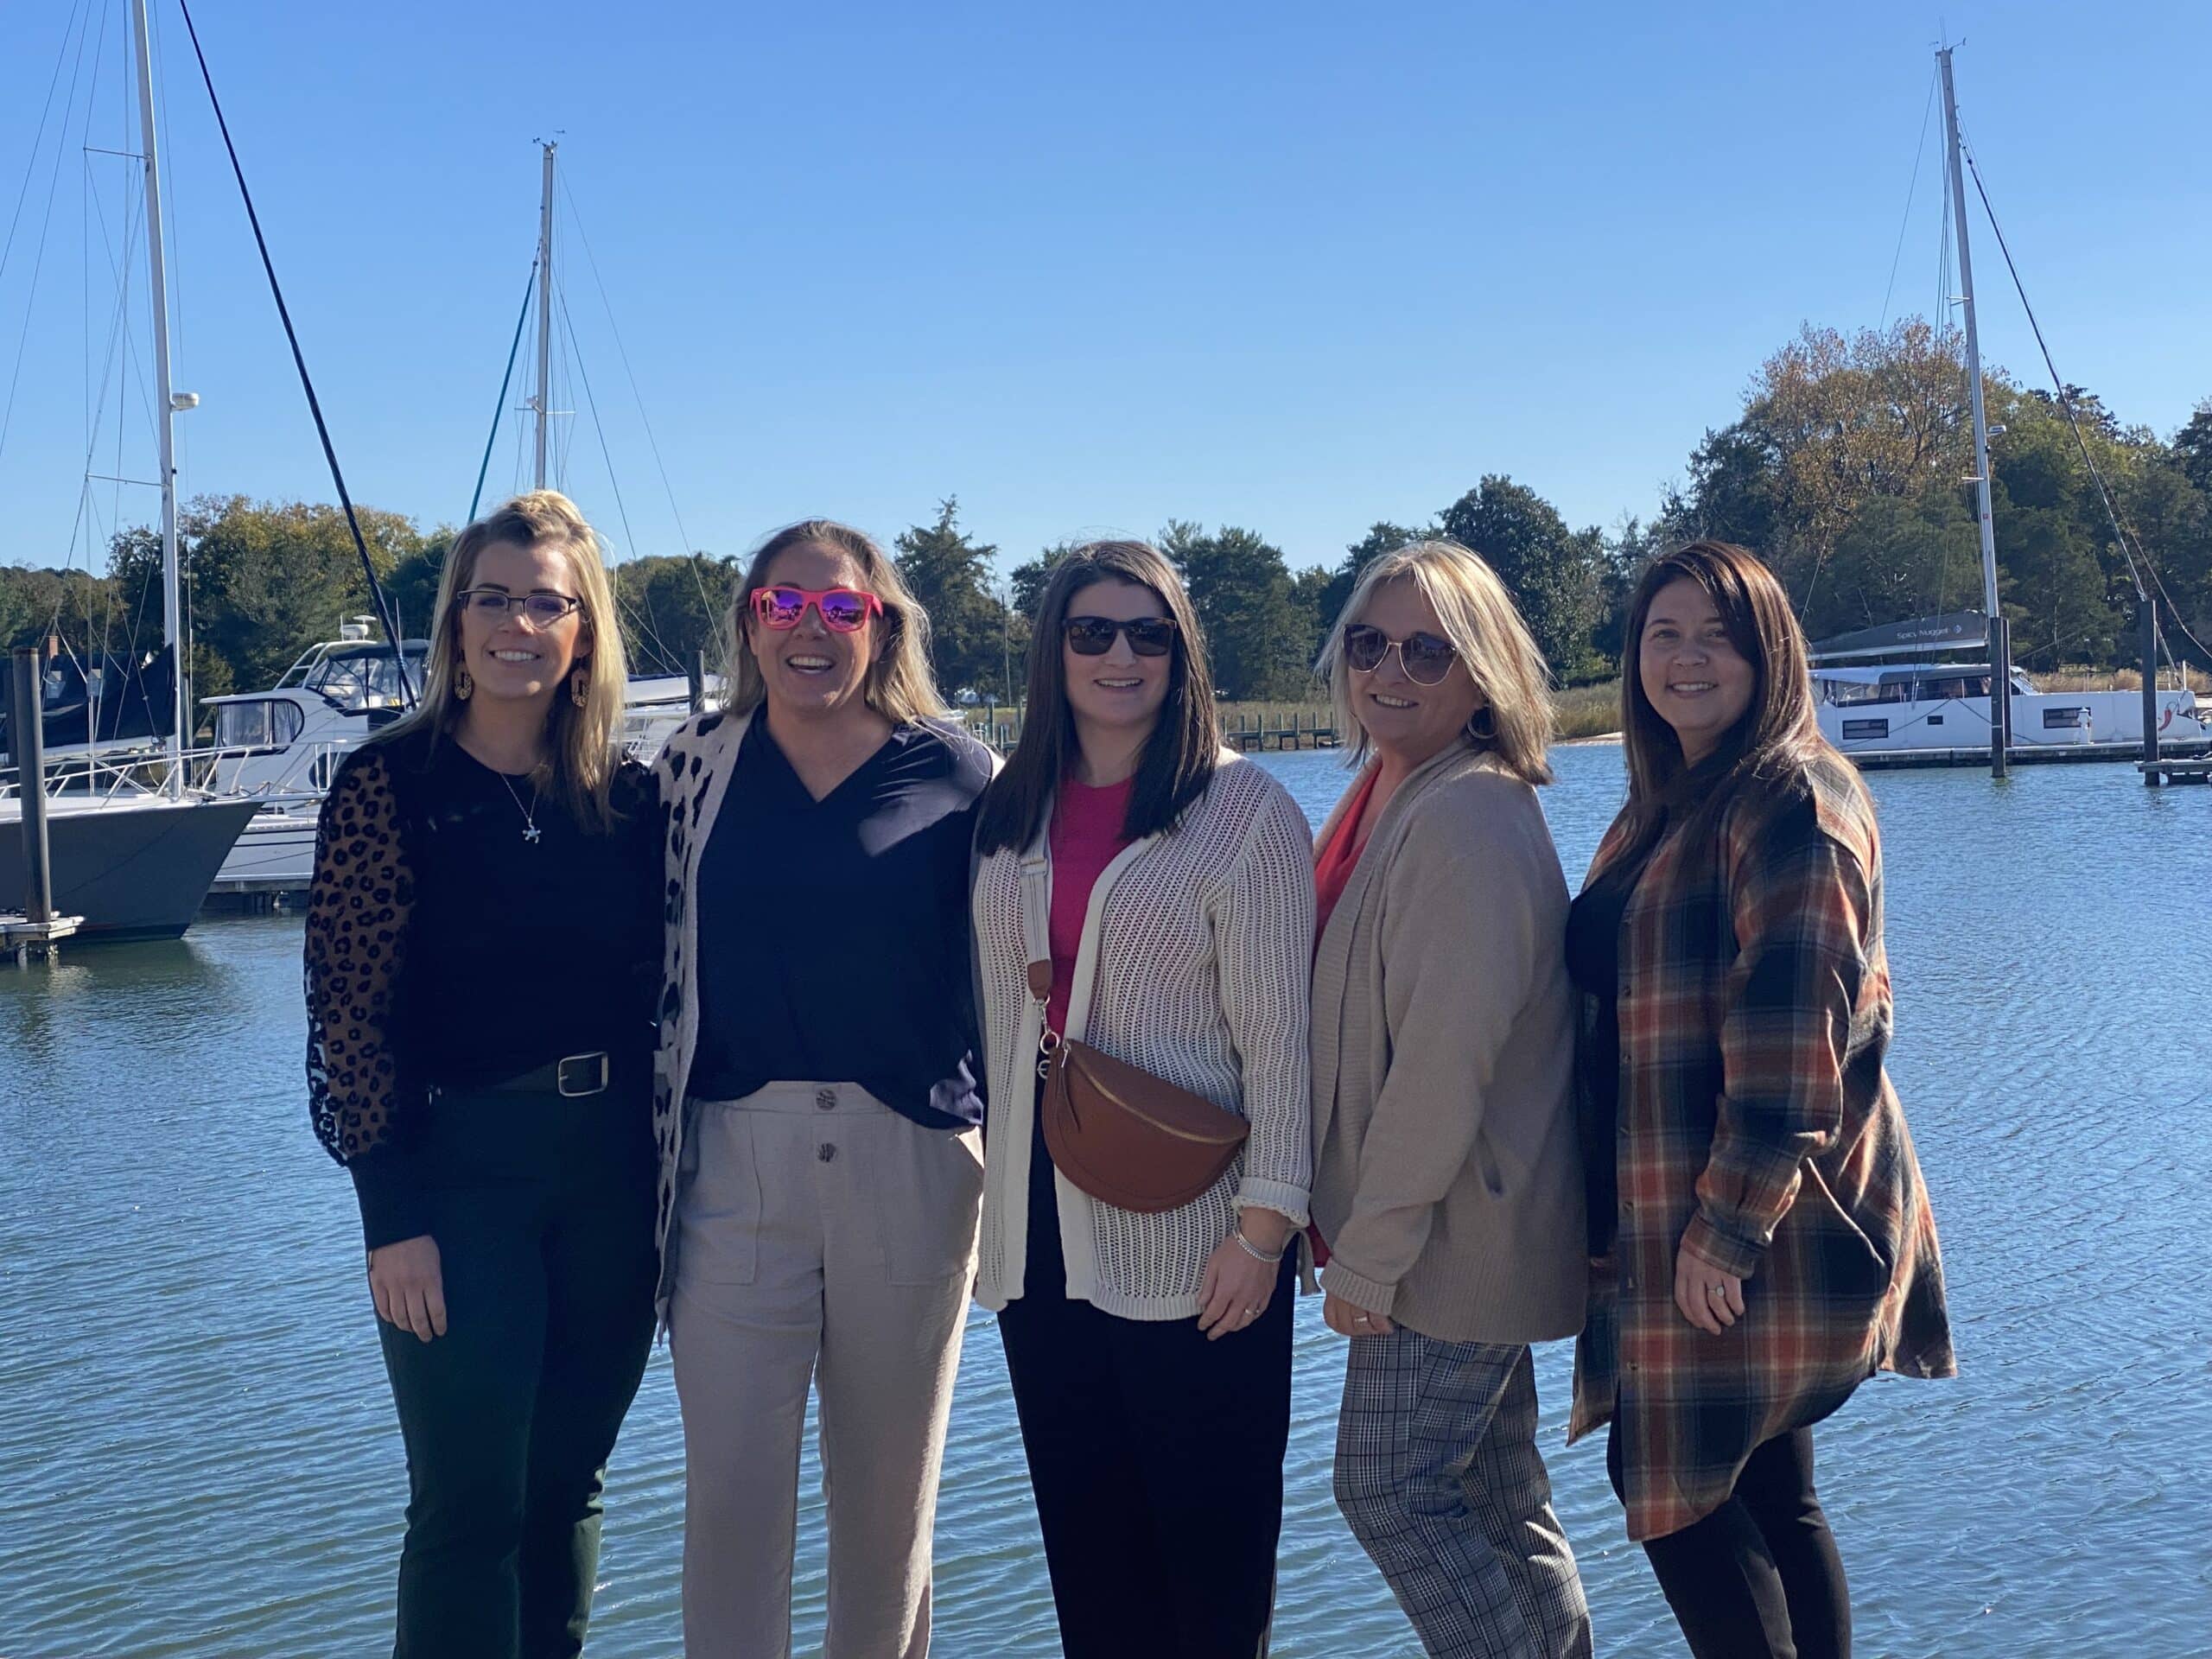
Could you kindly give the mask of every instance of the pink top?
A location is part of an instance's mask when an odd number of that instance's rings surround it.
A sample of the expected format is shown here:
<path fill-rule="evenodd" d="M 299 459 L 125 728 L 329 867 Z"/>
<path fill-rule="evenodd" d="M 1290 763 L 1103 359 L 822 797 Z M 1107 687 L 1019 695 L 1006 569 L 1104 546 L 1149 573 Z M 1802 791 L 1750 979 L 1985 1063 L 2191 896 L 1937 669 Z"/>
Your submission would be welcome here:
<path fill-rule="evenodd" d="M 1131 843 L 1122 833 L 1135 779 L 1103 787 L 1084 786 L 1071 778 L 1064 779 L 1056 797 L 1048 839 L 1052 874 L 1048 936 L 1054 982 L 1047 1009 L 1047 1026 L 1055 1033 L 1065 1032 L 1081 941 L 1093 888 L 1107 866 Z"/>

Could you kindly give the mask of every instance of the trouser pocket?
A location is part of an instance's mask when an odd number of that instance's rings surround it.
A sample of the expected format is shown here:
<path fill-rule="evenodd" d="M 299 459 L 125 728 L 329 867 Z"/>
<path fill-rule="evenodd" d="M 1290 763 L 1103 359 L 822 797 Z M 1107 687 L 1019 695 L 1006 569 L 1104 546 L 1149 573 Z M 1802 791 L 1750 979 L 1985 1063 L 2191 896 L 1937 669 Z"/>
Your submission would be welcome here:
<path fill-rule="evenodd" d="M 753 1113 L 709 1103 L 696 1106 L 683 1156 L 684 1173 L 677 1208 L 674 1249 L 677 1283 L 752 1285 L 757 1274 L 762 1201 Z"/>
<path fill-rule="evenodd" d="M 868 1138 L 867 1198 L 882 1236 L 887 1278 L 893 1285 L 922 1285 L 973 1271 L 983 1180 L 981 1134 L 976 1128 L 956 1132 L 927 1128 L 898 1114 L 887 1112 Z"/>

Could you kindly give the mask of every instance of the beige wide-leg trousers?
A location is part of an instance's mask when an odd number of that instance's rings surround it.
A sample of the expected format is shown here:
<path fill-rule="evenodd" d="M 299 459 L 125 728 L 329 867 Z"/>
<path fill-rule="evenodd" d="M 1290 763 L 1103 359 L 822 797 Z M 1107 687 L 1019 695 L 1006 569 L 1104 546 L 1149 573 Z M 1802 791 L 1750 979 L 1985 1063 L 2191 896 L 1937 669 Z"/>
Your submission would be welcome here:
<path fill-rule="evenodd" d="M 801 1439 L 810 1380 L 817 1387 L 821 1462 L 828 1517 L 828 1623 L 823 1659 L 920 1659 L 929 1649 L 932 1535 L 938 1478 L 974 1263 L 982 1186 L 980 1133 L 925 1129 L 853 1084 L 785 1082 L 735 1102 L 692 1101 L 675 1227 L 676 1280 L 669 1324 L 688 1459 L 683 1604 L 687 1659 L 787 1659 Z"/>

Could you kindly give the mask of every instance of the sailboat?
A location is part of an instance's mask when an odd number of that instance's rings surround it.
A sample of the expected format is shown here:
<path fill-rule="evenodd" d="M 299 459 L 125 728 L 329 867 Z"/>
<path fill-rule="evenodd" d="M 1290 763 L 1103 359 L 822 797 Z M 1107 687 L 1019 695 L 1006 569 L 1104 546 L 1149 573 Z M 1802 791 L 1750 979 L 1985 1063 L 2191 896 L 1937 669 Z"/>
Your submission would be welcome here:
<path fill-rule="evenodd" d="M 262 804 L 218 873 L 213 891 L 225 899 L 299 893 L 311 880 L 319 804 L 340 760 L 404 706 L 391 645 L 373 640 L 374 619 L 364 617 L 342 624 L 340 639 L 314 643 L 272 688 L 202 700 L 213 716 L 216 747 L 203 772 L 209 785 L 251 797 Z M 554 454 L 552 374 L 556 143 L 543 141 L 540 232 L 533 275 L 537 317 L 534 389 L 519 407 L 533 417 L 531 487 L 547 487 Z M 705 674 L 697 688 L 682 674 L 631 677 L 626 688 L 625 714 L 613 739 L 623 753 L 649 763 L 694 708 L 693 697 L 718 691 L 717 677 Z M 411 639 L 403 643 L 413 684 L 421 685 L 428 643 Z M 470 514 L 480 505 L 493 447 L 488 442 Z"/>
<path fill-rule="evenodd" d="M 1986 753 L 1995 775 L 2003 776 L 2009 760 L 2056 749 L 2133 759 L 2149 738 L 2183 752 L 2212 743 L 2212 709 L 2189 687 L 2122 691 L 2042 692 L 2012 664 L 2009 631 L 1999 606 L 1988 444 L 1966 194 L 1966 164 L 1953 75 L 1952 47 L 1937 50 L 1945 122 L 1949 215 L 1957 255 L 1972 434 L 1984 607 L 1858 631 L 1811 645 L 1812 680 L 1818 719 L 1825 736 L 1846 754 L 1874 758 L 1941 752 L 1964 764 Z"/>
<path fill-rule="evenodd" d="M 157 441 L 162 520 L 164 653 L 168 717 L 158 760 L 149 766 L 105 759 L 95 749 L 34 780 L 21 778 L 20 768 L 0 776 L 0 896 L 22 893 L 26 883 L 22 790 L 35 786 L 46 794 L 54 912 L 79 918 L 78 938 L 113 939 L 170 938 L 182 934 L 198 913 L 216 874 L 258 805 L 188 788 L 183 745 L 181 636 L 173 428 L 174 415 L 197 404 L 196 397 L 173 389 L 168 334 L 169 320 L 147 0 L 130 0 L 149 247 L 156 394 L 153 414 Z"/>

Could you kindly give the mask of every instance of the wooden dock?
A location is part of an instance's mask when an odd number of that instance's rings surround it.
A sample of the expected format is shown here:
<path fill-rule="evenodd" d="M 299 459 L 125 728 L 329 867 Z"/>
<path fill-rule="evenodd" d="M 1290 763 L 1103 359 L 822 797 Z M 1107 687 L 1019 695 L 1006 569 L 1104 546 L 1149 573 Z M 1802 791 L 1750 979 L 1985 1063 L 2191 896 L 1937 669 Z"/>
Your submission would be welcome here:
<path fill-rule="evenodd" d="M 0 956 L 11 959 L 20 968 L 33 963 L 51 961 L 59 956 L 60 942 L 75 935 L 83 919 L 79 917 L 55 917 L 45 922 L 31 921 L 20 912 L 0 913 Z"/>
<path fill-rule="evenodd" d="M 1986 747 L 1858 753 L 1846 751 L 1846 756 L 1862 772 L 1946 768 L 1988 769 L 1991 764 L 1991 749 Z M 2030 746 L 2013 745 L 2008 751 L 2008 765 L 2018 766 L 2129 763 L 2142 766 L 2143 746 L 2139 742 Z M 2202 743 L 2186 746 L 2183 753 L 2162 758 L 2159 766 L 2199 764 L 2211 753 Z"/>
<path fill-rule="evenodd" d="M 2145 775 L 2145 781 L 2166 785 L 2212 785 L 2212 755 L 2200 754 L 2192 757 L 2161 758 L 2156 761 L 2138 760 L 2136 768 Z"/>

